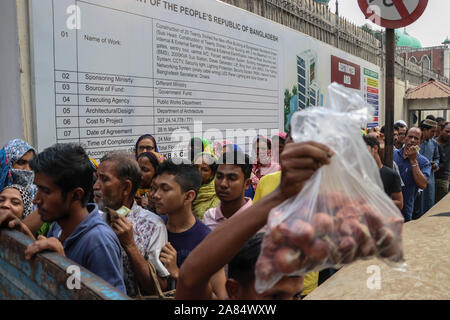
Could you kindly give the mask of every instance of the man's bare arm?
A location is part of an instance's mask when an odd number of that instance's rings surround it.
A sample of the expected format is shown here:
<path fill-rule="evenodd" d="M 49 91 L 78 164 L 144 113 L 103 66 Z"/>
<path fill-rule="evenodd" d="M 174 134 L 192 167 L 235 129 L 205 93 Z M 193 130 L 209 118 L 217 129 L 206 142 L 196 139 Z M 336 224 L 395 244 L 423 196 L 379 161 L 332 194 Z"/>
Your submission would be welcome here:
<path fill-rule="evenodd" d="M 412 168 L 412 172 L 414 180 L 418 188 L 423 190 L 427 187 L 428 183 L 428 181 L 420 169 L 420 167 L 418 163 L 416 162 L 415 164 L 411 164 Z"/>
<path fill-rule="evenodd" d="M 403 197 L 402 192 L 393 192 L 395 193 L 391 193 L 391 198 L 396 206 L 401 210 L 403 209 Z"/>
<path fill-rule="evenodd" d="M 190 254 L 181 267 L 180 274 L 177 285 L 176 299 L 211 299 L 211 288 L 209 284 L 210 277 L 230 261 L 246 242 L 266 224 L 268 214 L 272 208 L 280 204 L 285 200 L 298 193 L 306 182 L 322 164 L 329 164 L 332 153 L 328 147 L 314 142 L 287 144 L 280 158 L 282 173 L 281 184 L 276 190 L 253 205 L 240 214 L 231 217 L 207 236 Z"/>
<path fill-rule="evenodd" d="M 224 269 L 222 268 L 215 274 L 211 277 L 211 289 L 214 294 L 214 299 L 222 300 L 226 300 L 227 298 L 227 293 L 225 285 L 226 281 L 226 277 Z"/>

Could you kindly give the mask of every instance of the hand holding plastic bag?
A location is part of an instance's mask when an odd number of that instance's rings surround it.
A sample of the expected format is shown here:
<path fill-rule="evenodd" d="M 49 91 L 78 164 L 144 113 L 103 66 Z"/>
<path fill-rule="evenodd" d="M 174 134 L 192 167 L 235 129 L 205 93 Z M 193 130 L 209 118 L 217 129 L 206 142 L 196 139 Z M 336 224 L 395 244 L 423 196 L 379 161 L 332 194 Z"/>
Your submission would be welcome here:
<path fill-rule="evenodd" d="M 403 253 L 401 237 L 403 222 L 401 213 L 389 197 L 384 192 L 377 164 L 369 152 L 362 138 L 360 128 L 372 115 L 372 108 L 364 102 L 360 96 L 337 84 L 330 84 L 328 97 L 331 102 L 328 107 L 314 107 L 295 113 L 291 120 L 291 134 L 295 142 L 314 141 L 327 145 L 335 152 L 330 164 L 318 169 L 304 186 L 301 192 L 270 211 L 267 225 L 268 229 L 262 244 L 262 250 L 256 265 L 256 291 L 262 292 L 273 286 L 285 275 L 301 275 L 331 267 L 338 268 L 359 259 L 367 259 L 376 256 L 392 262 L 399 262 L 403 260 Z"/>

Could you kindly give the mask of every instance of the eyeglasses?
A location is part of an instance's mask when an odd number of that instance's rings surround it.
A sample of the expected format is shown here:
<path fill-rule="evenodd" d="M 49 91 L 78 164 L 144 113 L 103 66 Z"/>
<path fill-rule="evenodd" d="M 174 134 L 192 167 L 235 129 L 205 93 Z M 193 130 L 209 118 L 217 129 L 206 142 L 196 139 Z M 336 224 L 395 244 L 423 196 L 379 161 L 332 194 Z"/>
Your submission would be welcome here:
<path fill-rule="evenodd" d="M 155 148 L 152 146 L 139 146 L 139 150 L 141 151 L 146 150 L 153 151 Z"/>

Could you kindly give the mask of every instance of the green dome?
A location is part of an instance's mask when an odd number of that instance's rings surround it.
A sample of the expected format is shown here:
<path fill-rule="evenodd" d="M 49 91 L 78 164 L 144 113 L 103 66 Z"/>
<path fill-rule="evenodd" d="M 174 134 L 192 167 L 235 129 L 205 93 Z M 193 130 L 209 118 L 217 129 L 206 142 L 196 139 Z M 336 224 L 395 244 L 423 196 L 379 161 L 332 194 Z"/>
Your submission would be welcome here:
<path fill-rule="evenodd" d="M 450 40 L 447 35 L 446 40 L 441 44 L 450 44 Z"/>
<path fill-rule="evenodd" d="M 396 30 L 395 31 L 397 37 L 397 41 L 396 46 L 399 47 L 408 47 L 416 49 L 421 48 L 422 48 L 421 44 L 419 40 L 411 36 L 404 30 L 403 32 Z"/>

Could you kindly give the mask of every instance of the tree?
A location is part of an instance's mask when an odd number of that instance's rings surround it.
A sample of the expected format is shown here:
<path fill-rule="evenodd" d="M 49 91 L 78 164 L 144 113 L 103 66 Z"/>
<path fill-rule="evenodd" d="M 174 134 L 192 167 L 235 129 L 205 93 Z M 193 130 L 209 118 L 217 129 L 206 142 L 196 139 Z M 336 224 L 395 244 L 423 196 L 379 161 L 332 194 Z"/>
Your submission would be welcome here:
<path fill-rule="evenodd" d="M 361 26 L 361 28 L 362 30 L 367 32 L 373 35 L 374 33 L 374 32 L 371 26 L 367 23 L 365 23 L 365 24 Z"/>
<path fill-rule="evenodd" d="M 286 89 L 284 93 L 284 104 L 285 108 L 289 108 L 290 102 L 290 98 L 291 100 L 292 96 L 290 93 L 289 89 Z"/>

